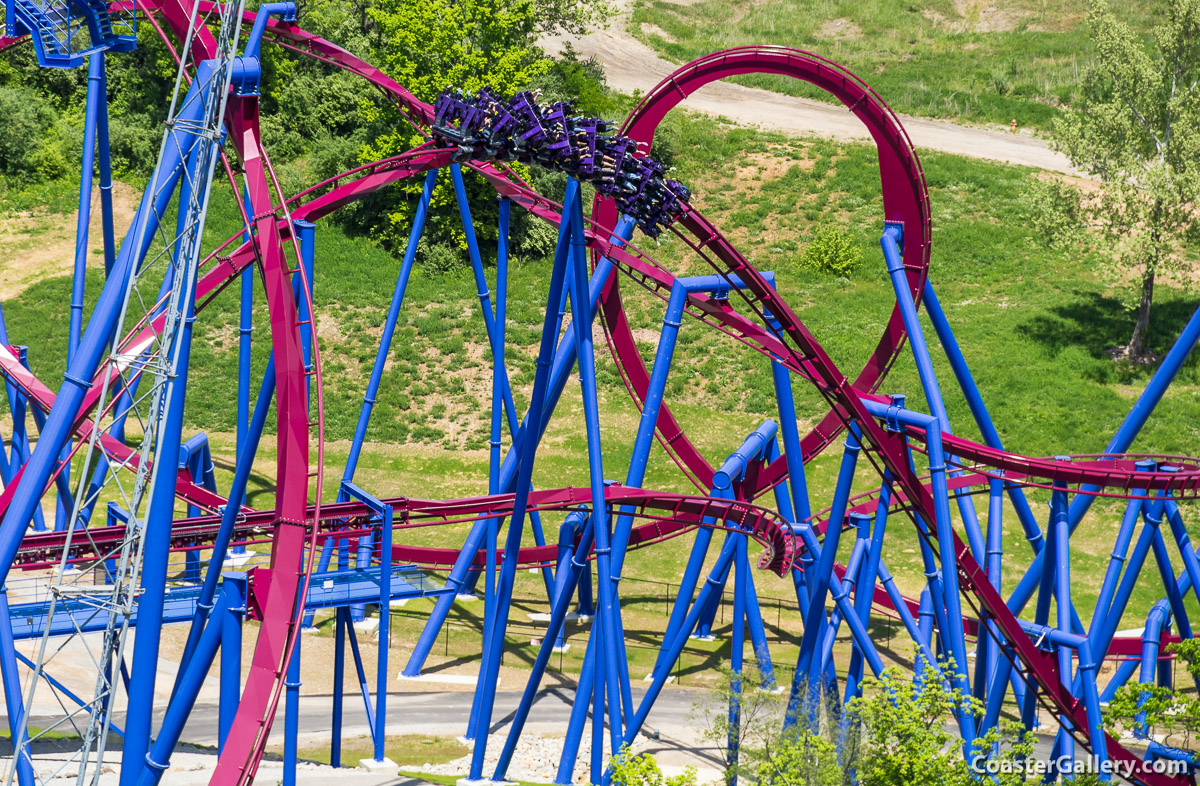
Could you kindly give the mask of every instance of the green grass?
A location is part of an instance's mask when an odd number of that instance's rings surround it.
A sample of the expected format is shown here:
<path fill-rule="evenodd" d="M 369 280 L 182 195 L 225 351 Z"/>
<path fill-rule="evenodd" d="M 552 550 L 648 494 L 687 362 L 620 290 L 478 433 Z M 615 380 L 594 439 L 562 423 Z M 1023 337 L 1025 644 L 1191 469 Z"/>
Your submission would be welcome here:
<path fill-rule="evenodd" d="M 387 735 L 385 742 L 385 756 L 403 767 L 419 767 L 425 764 L 442 764 L 469 754 L 469 748 L 452 738 L 429 735 Z M 370 736 L 361 736 L 342 740 L 341 753 L 341 763 L 343 767 L 356 767 L 361 760 L 373 758 L 374 751 Z M 328 746 L 317 745 L 311 748 L 300 748 L 297 753 L 299 760 L 329 765 L 330 758 Z"/>
<path fill-rule="evenodd" d="M 739 0 L 637 0 L 629 26 L 630 32 L 668 60 L 681 63 L 719 49 L 752 44 L 784 45 L 812 51 L 849 68 L 874 88 L 897 111 L 923 116 L 1005 125 L 1015 118 L 1021 126 L 1045 128 L 1062 107 L 1078 95 L 1082 74 L 1095 58 L 1086 23 L 1086 3 L 1067 0 L 1019 0 L 998 4 L 958 0 L 924 0 L 905 4 L 876 0 L 774 0 L 762 3 Z M 1113 5 L 1115 10 L 1138 31 L 1148 31 L 1161 16 L 1162 2 Z M 744 83 L 789 94 L 828 99 L 826 94 L 784 77 L 758 76 L 737 78 Z"/>
<path fill-rule="evenodd" d="M 417 779 L 442 786 L 456 786 L 460 776 L 440 775 L 424 773 L 415 774 L 413 773 L 403 773 L 403 775 L 417 777 Z M 512 781 L 518 786 L 545 786 L 542 784 L 533 783 L 521 781 Z"/>

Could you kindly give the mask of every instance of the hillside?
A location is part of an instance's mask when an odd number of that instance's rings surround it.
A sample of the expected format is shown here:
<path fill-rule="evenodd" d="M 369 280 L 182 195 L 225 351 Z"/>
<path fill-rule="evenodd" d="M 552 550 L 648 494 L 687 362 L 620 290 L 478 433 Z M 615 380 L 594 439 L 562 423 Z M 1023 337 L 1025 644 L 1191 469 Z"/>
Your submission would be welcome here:
<path fill-rule="evenodd" d="M 1064 105 L 1069 105 L 1080 89 L 1082 74 L 1093 62 L 1095 52 L 1086 22 L 1087 3 L 1067 0 L 925 0 L 900 4 L 877 0 L 781 0 L 742 2 L 738 0 L 633 0 L 628 32 L 667 59 L 680 64 L 717 49 L 752 44 L 791 46 L 815 52 L 845 66 L 868 82 L 893 108 L 902 113 L 1007 128 L 1014 118 L 1020 128 L 1046 129 Z M 1133 29 L 1147 33 L 1160 19 L 1163 2 L 1111 5 Z M 780 77 L 758 76 L 739 79 L 745 84 L 826 101 L 825 95 Z"/>

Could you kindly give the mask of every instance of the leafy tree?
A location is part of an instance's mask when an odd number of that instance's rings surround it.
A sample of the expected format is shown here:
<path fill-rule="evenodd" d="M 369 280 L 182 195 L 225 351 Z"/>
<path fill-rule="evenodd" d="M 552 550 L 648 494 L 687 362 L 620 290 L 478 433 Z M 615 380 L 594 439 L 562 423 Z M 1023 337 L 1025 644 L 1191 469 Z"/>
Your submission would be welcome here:
<path fill-rule="evenodd" d="M 1135 280 L 1138 286 L 1127 305 L 1136 310 L 1135 325 L 1125 352 L 1135 362 L 1144 358 L 1156 277 L 1163 273 L 1182 273 L 1193 264 L 1184 252 L 1184 243 L 1200 235 L 1200 215 L 1195 208 L 1200 192 L 1200 0 L 1170 0 L 1163 23 L 1154 30 L 1154 48 L 1148 51 L 1130 28 L 1115 17 L 1106 0 L 1091 0 L 1088 18 L 1098 47 L 1097 63 L 1086 75 L 1079 106 L 1054 124 L 1052 145 L 1066 154 L 1074 166 L 1100 182 L 1097 190 L 1081 190 L 1060 180 L 1034 186 L 1034 226 L 1054 245 L 1079 244 L 1099 250 L 1105 270 L 1117 281 Z"/>
<path fill-rule="evenodd" d="M 971 758 L 965 757 L 961 741 L 952 726 L 955 714 L 968 713 L 979 719 L 984 714 L 979 702 L 936 676 L 937 670 L 929 670 L 925 679 L 915 680 L 895 669 L 887 669 L 878 679 L 865 679 L 863 697 L 850 702 L 847 710 L 853 722 L 860 725 L 861 733 L 855 765 L 861 786 L 908 786 L 919 783 L 935 783 L 944 786 L 963 786 L 979 782 L 980 775 L 971 767 L 976 754 L 985 758 L 1023 760 L 1033 753 L 1033 739 L 1024 737 L 1013 724 L 992 729 L 976 741 Z M 999 786 L 1013 786 L 1026 782 L 1020 767 L 998 767 L 999 773 L 989 779 Z M 950 673 L 951 667 L 944 665 L 941 673 Z"/>
<path fill-rule="evenodd" d="M 1115 734 L 1123 730 L 1140 736 L 1153 735 L 1180 748 L 1190 748 L 1200 731 L 1200 699 L 1192 695 L 1154 684 L 1130 683 L 1120 687 L 1110 704 L 1104 718 L 1107 729 Z M 1193 682 L 1200 681 L 1200 639 L 1192 638 L 1169 645 L 1168 650 L 1181 660 Z"/>
<path fill-rule="evenodd" d="M 697 772 L 693 767 L 687 767 L 679 776 L 665 777 L 653 756 L 648 753 L 632 755 L 624 745 L 611 761 L 612 775 L 612 783 L 618 786 L 696 786 Z"/>
<path fill-rule="evenodd" d="M 796 726 L 780 734 L 773 744 L 764 749 L 753 758 L 754 766 L 750 771 L 753 781 L 761 786 L 842 786 L 850 780 L 833 741 L 803 726 Z"/>

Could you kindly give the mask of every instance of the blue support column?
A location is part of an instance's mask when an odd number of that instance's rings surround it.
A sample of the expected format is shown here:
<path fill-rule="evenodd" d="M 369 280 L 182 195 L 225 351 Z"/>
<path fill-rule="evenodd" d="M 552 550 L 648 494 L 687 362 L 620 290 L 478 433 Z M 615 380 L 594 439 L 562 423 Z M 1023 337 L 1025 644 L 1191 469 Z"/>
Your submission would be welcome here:
<path fill-rule="evenodd" d="M 484 654 L 478 687 L 483 692 L 477 729 L 482 730 L 475 743 L 469 777 L 476 780 L 481 778 L 487 738 L 482 732 L 490 729 L 492 708 L 506 631 L 522 533 L 524 526 L 537 440 L 525 439 L 521 449 L 513 512 L 509 525 L 499 583 L 496 618 L 489 648 Z M 573 201 L 580 199 L 578 183 L 573 179 L 568 181 L 562 223 L 550 282 L 545 316 L 533 388 L 530 400 L 529 422 L 541 425 L 556 337 L 552 332 L 555 316 L 553 311 L 562 288 L 565 271 L 569 264 L 569 236 Z M 478 547 L 477 541 L 469 553 L 464 549 L 469 562 Z"/>
<path fill-rule="evenodd" d="M 819 659 L 815 657 L 818 642 L 823 638 L 825 627 L 825 603 L 840 538 L 842 526 L 853 481 L 854 472 L 860 450 L 855 428 L 851 427 L 846 438 L 844 453 L 838 474 L 831 512 L 827 522 L 821 557 L 816 568 L 816 574 L 810 585 L 810 596 L 789 706 L 789 715 L 796 716 L 801 708 L 800 690 L 807 691 L 803 706 L 814 713 L 820 699 L 819 674 L 812 669 L 815 662 L 819 667 Z M 815 722 L 815 715 L 809 718 Z"/>
<path fill-rule="evenodd" d="M 463 228 L 486 331 L 494 358 L 497 353 L 497 342 L 503 340 L 496 323 L 496 316 L 492 309 L 486 280 L 460 166 L 453 163 L 450 167 L 461 223 Z M 498 369 L 501 379 L 504 410 L 511 433 L 515 435 L 518 429 L 517 415 L 505 366 L 499 365 Z M 537 546 L 544 546 L 546 542 L 539 514 L 535 511 L 530 513 L 530 526 Z M 552 571 L 545 566 L 541 571 L 548 599 L 552 591 L 553 585 Z M 568 284 L 571 279 L 568 270 Z"/>
<path fill-rule="evenodd" d="M 540 409 L 536 421 L 528 413 L 501 465 L 500 487 L 506 493 L 514 493 L 519 463 L 528 436 L 535 449 L 546 429 L 550 415 L 563 391 L 576 359 L 576 346 L 573 332 L 567 332 L 554 354 L 546 401 Z M 439 597 L 402 673 L 408 677 L 418 676 L 454 601 L 454 594 L 446 593 Z M 471 572 L 474 558 L 483 543 L 486 533 L 486 523 L 479 519 L 473 526 L 447 579 L 447 586 L 456 589 L 462 588 Z M 614 264 L 605 257 L 596 267 L 589 284 L 589 294 L 594 318 L 601 291 L 616 270 Z"/>
<path fill-rule="evenodd" d="M 563 750 L 554 782 L 566 786 L 573 784 L 573 773 L 582 737 L 582 732 L 587 719 L 589 704 L 587 697 L 592 696 L 595 673 L 593 663 L 595 655 L 596 637 L 589 637 L 585 652 L 583 664 L 564 740 Z M 511 745 L 515 746 L 516 738 L 510 734 Z"/>
<path fill-rule="evenodd" d="M 570 243 L 569 263 L 574 263 L 570 290 L 572 321 L 578 348 L 578 366 L 583 398 L 589 463 L 593 527 L 596 546 L 596 574 L 600 578 L 597 589 L 599 607 L 592 631 L 603 630 L 603 657 L 609 714 L 611 749 L 614 754 L 619 751 L 623 722 L 621 708 L 621 685 L 627 674 L 622 675 L 617 650 L 625 644 L 618 639 L 614 624 L 619 603 L 612 581 L 611 520 L 605 509 L 605 488 L 591 315 L 581 194 L 577 191 L 569 221 Z M 593 723 L 603 724 L 603 717 L 593 719 Z"/>
<path fill-rule="evenodd" d="M 902 228 L 900 224 L 888 223 L 881 239 L 881 244 L 887 265 L 887 271 L 891 280 L 916 364 L 924 393 L 932 415 L 937 418 L 944 434 L 952 434 L 951 428 L 940 389 L 909 285 L 901 256 Z M 984 543 L 973 501 L 969 495 L 959 496 L 957 502 L 969 545 L 977 561 L 984 559 Z"/>
<path fill-rule="evenodd" d="M 282 786 L 295 786 L 298 745 L 299 695 L 301 684 L 300 662 L 301 658 L 301 637 L 297 637 L 284 684 L 286 692 L 285 699 L 285 716 L 283 770 Z"/>
<path fill-rule="evenodd" d="M 112 269 L 115 262 L 116 248 L 114 230 L 112 193 L 113 185 L 110 149 L 109 124 L 107 98 L 107 74 L 105 62 L 105 53 L 101 51 L 90 56 L 99 61 L 99 94 L 104 100 L 98 103 L 95 117 L 96 127 L 96 142 L 98 151 L 99 190 L 101 206 L 104 255 L 104 267 L 106 278 Z"/>
<path fill-rule="evenodd" d="M 380 641 L 378 649 L 375 710 L 372 715 L 368 700 L 368 717 L 373 718 L 372 731 L 374 760 L 381 763 L 385 757 L 385 733 L 387 697 L 387 683 L 389 675 L 388 657 L 392 568 L 391 562 L 392 542 L 393 508 L 352 483 L 343 482 L 340 496 L 347 499 L 355 499 L 364 503 L 372 512 L 374 521 L 378 521 L 380 528 L 380 557 L 379 624 L 378 633 Z M 370 556 L 368 552 L 366 564 L 359 563 L 359 567 L 369 568 Z M 364 684 L 364 699 L 368 698 L 366 694 Z M 356 661 L 358 657 L 355 643 Z M 360 666 L 360 680 L 362 675 Z"/>
<path fill-rule="evenodd" d="M 156 786 L 169 765 L 169 759 L 189 717 L 222 638 L 222 619 L 227 614 L 230 603 L 236 602 L 235 592 L 227 590 L 222 592 L 214 609 L 214 619 L 207 625 L 177 690 L 169 703 L 162 725 L 151 749 L 140 761 L 131 761 L 124 764 L 121 772 L 129 772 L 131 777 L 136 777 L 137 786 Z M 125 745 L 129 744 L 129 731 L 126 727 Z"/>
<path fill-rule="evenodd" d="M 2 683 L 11 741 L 14 753 L 21 751 L 16 763 L 16 779 L 19 786 L 34 786 L 35 779 L 28 750 L 28 736 L 20 682 L 17 672 L 17 654 L 15 650 L 7 593 L 7 589 L 0 585 L 0 683 Z"/>
<path fill-rule="evenodd" d="M 393 337 L 398 316 L 411 274 L 417 248 L 427 215 L 433 189 L 436 183 L 438 170 L 431 170 L 425 177 L 422 193 L 417 205 L 400 269 L 381 335 L 378 349 L 351 444 L 343 477 L 343 481 L 353 481 L 354 475 L 374 404 Z"/>
<path fill-rule="evenodd" d="M 177 373 L 164 392 L 167 399 L 166 414 L 157 436 L 158 442 L 156 454 L 169 471 L 153 472 L 145 518 L 147 530 L 144 544 L 141 577 L 143 589 L 138 601 L 138 634 L 135 638 L 132 666 L 134 678 L 129 695 L 122 763 L 122 786 L 130 786 L 134 781 L 139 763 L 150 748 L 151 723 L 165 593 L 176 482 L 173 466 L 179 450 L 186 394 L 194 312 L 195 278 L 194 273 L 183 287 L 181 308 L 183 316 L 177 340 Z M 216 624 L 214 636 L 219 641 L 220 626 Z"/>
<path fill-rule="evenodd" d="M 247 582 L 246 574 L 231 572 L 223 575 L 223 585 L 229 596 L 228 610 L 220 622 L 222 626 L 221 640 L 220 687 L 218 726 L 218 755 L 222 751 L 240 701 L 242 653 L 242 626 L 246 610 Z"/>
<path fill-rule="evenodd" d="M 344 686 L 345 642 L 348 613 L 346 609 L 338 608 L 335 615 L 335 639 L 333 679 L 330 754 L 330 763 L 332 767 L 341 767 L 341 738 L 343 714 Z"/>

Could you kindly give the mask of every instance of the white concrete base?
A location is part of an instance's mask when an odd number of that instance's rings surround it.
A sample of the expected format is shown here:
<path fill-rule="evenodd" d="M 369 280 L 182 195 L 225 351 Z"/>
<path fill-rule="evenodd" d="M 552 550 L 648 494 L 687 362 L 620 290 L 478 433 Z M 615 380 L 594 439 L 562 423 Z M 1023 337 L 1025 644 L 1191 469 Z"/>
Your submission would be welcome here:
<path fill-rule="evenodd" d="M 389 602 L 389 607 L 394 608 L 401 608 L 406 606 L 410 599 L 408 598 L 400 598 L 398 599 L 394 599 Z"/>
<path fill-rule="evenodd" d="M 398 764 L 385 757 L 379 760 L 371 759 L 362 759 L 359 763 L 357 768 L 374 774 L 387 775 L 391 777 L 397 776 L 399 772 Z"/>
<path fill-rule="evenodd" d="M 228 552 L 223 562 L 223 567 L 227 568 L 230 567 L 238 568 L 244 565 L 257 555 L 251 552 L 246 552 L 238 553 Z"/>
<path fill-rule="evenodd" d="M 642 682 L 653 682 L 654 676 L 653 671 L 644 676 Z M 674 675 L 669 675 L 666 681 L 668 685 L 676 680 Z"/>
<path fill-rule="evenodd" d="M 314 625 L 301 628 L 301 633 L 305 635 L 320 635 L 320 629 Z"/>
<path fill-rule="evenodd" d="M 589 624 L 592 619 L 592 615 L 580 614 L 574 612 L 570 612 L 566 614 L 564 619 L 565 623 L 571 623 L 583 625 Z M 527 612 L 526 615 L 531 622 L 549 623 L 551 617 L 551 613 L 539 612 Z"/>
<path fill-rule="evenodd" d="M 689 639 L 700 641 L 714 641 L 716 637 L 713 635 L 701 635 L 693 634 L 689 636 Z"/>
<path fill-rule="evenodd" d="M 456 786 L 515 786 L 515 782 L 511 781 L 484 779 L 475 780 L 468 778 L 461 778 L 456 782 Z"/>
<path fill-rule="evenodd" d="M 477 675 L 433 674 L 424 674 L 414 677 L 409 677 L 401 673 L 396 676 L 398 681 L 420 682 L 440 684 L 469 685 L 473 685 L 477 684 Z M 497 686 L 501 685 L 502 681 L 499 677 L 497 680 Z"/>
<path fill-rule="evenodd" d="M 375 633 L 379 627 L 379 621 L 378 617 L 370 617 L 357 622 L 353 623 L 354 628 L 357 633 Z"/>
<path fill-rule="evenodd" d="M 552 649 L 553 652 L 564 653 L 569 652 L 571 647 L 570 643 L 566 643 L 561 646 L 554 646 Z"/>
<path fill-rule="evenodd" d="M 480 600 L 480 598 L 477 594 L 471 593 L 463 593 L 455 595 L 455 600 L 458 602 L 475 602 Z"/>

